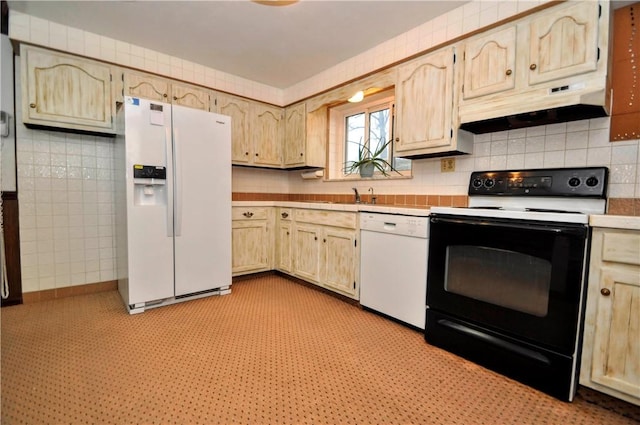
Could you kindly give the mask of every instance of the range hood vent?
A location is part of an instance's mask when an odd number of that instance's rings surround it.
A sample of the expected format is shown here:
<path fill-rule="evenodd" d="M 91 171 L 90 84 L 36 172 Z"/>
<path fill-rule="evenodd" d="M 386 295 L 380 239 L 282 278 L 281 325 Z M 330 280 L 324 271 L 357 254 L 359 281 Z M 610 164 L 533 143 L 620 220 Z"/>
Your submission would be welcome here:
<path fill-rule="evenodd" d="M 536 126 L 602 117 L 608 115 L 606 110 L 603 106 L 579 104 L 574 105 L 550 109 L 541 110 L 502 117 L 492 118 L 484 120 L 461 124 L 460 128 L 475 134 L 480 134 Z"/>

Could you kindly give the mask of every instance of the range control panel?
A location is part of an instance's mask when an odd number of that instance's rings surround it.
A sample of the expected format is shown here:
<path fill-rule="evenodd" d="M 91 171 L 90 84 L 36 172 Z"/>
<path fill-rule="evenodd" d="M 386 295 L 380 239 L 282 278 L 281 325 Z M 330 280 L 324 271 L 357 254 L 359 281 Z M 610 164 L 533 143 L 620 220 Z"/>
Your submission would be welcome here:
<path fill-rule="evenodd" d="M 470 179 L 468 195 L 523 196 L 568 196 L 600 198 L 606 198 L 606 191 L 608 180 L 608 169 L 604 167 L 587 167 L 583 168 L 567 168 L 491 171 L 473 172 Z"/>

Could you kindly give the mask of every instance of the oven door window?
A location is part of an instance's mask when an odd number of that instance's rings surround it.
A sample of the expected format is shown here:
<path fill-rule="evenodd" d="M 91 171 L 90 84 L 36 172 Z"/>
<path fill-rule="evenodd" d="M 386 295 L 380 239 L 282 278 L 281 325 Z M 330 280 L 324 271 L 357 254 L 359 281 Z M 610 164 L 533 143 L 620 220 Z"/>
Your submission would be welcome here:
<path fill-rule="evenodd" d="M 479 246 L 465 245 L 447 246 L 445 272 L 445 287 L 446 291 L 539 317 L 547 316 L 549 304 L 549 293 L 551 278 L 551 262 L 546 259 L 510 250 Z"/>

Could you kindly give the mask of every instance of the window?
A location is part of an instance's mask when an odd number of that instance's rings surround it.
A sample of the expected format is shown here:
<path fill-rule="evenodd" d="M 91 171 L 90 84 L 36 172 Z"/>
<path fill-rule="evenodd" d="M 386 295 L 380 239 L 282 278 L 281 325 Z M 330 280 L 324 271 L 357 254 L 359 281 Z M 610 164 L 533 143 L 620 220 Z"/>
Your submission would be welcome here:
<path fill-rule="evenodd" d="M 393 139 L 393 105 L 394 99 L 393 90 L 388 90 L 367 98 L 363 101 L 355 104 L 345 104 L 330 109 L 330 120 L 331 121 L 329 179 L 346 179 L 359 178 L 358 169 L 349 171 L 349 165 L 358 160 L 361 152 L 374 152 L 381 151 L 379 156 L 393 166 L 394 172 L 387 167 L 388 177 L 403 177 L 411 174 L 411 161 L 403 158 L 393 158 L 393 143 L 387 143 Z M 375 171 L 378 175 L 382 173 Z"/>

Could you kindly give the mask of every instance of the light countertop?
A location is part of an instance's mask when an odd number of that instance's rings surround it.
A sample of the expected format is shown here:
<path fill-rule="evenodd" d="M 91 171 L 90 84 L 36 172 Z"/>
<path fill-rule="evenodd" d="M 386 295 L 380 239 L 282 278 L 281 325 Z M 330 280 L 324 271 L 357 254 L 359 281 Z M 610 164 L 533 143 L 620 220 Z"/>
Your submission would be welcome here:
<path fill-rule="evenodd" d="M 591 215 L 589 222 L 590 226 L 595 227 L 612 228 L 634 230 L 640 230 L 640 217 L 638 216 L 603 215 Z"/>
<path fill-rule="evenodd" d="M 398 207 L 389 205 L 382 205 L 347 203 L 314 202 L 312 201 L 232 201 L 232 207 L 254 207 L 261 206 L 299 208 L 315 209 L 339 211 L 358 212 L 368 212 L 416 216 L 429 216 L 430 212 L 429 208 Z"/>

